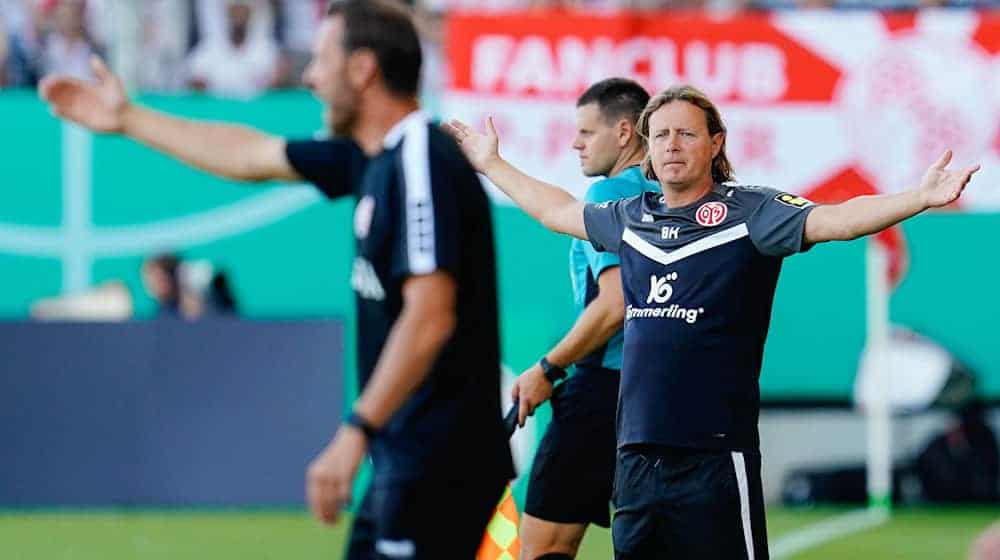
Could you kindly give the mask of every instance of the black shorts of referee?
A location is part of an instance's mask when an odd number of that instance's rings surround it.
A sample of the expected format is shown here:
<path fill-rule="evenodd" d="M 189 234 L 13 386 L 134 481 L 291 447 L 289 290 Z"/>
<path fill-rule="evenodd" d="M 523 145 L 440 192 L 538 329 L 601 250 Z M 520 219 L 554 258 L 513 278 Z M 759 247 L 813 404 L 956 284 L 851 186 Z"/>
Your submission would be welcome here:
<path fill-rule="evenodd" d="M 589 366 L 577 366 L 576 371 L 554 390 L 551 398 L 552 420 L 536 452 L 530 476 L 524 511 L 531 516 L 550 522 L 573 524 L 593 523 L 605 527 L 610 527 L 610 501 L 614 476 L 616 439 L 615 422 L 620 374 L 618 370 Z"/>
<path fill-rule="evenodd" d="M 615 510 L 612 533 L 616 560 L 659 559 L 689 559 L 764 560 L 768 558 L 765 518 L 760 475 L 760 452 L 738 452 L 644 445 L 630 445 L 619 450 L 614 493 Z"/>
<path fill-rule="evenodd" d="M 344 558 L 348 560 L 410 560 L 471 559 L 475 558 L 489 521 L 493 515 L 508 480 L 503 475 L 490 478 L 480 477 L 463 480 L 442 480 L 424 479 L 371 484 L 356 514 Z"/>

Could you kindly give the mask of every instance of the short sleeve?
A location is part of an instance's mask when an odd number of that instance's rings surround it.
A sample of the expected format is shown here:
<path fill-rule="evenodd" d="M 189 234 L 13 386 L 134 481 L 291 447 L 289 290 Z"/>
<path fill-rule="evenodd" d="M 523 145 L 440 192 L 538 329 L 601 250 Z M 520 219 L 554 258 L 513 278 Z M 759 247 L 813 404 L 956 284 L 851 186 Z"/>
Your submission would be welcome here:
<path fill-rule="evenodd" d="M 763 199 L 759 206 L 748 219 L 748 228 L 751 240 L 759 252 L 768 256 L 783 257 L 808 250 L 810 246 L 804 244 L 805 221 L 809 213 L 816 207 L 814 203 L 802 197 L 771 189 L 762 189 Z"/>
<path fill-rule="evenodd" d="M 363 175 L 367 159 L 357 144 L 351 140 L 342 138 L 323 140 L 296 140 L 287 142 L 285 150 L 288 162 L 298 174 L 321 190 L 329 198 L 333 198 L 353 194 Z"/>
<path fill-rule="evenodd" d="M 479 224 L 485 228 L 490 223 L 488 202 L 476 175 L 459 151 L 442 149 L 439 137 L 431 137 L 429 126 L 418 120 L 419 125 L 409 128 L 395 157 L 396 172 L 402 184 L 392 195 L 398 198 L 392 206 L 395 210 L 394 244 L 391 260 L 391 272 L 397 276 L 420 275 L 442 270 L 457 276 L 460 271 L 460 250 L 469 250 L 475 236 L 471 224 Z M 469 194 L 474 191 L 481 193 L 479 199 Z"/>
<path fill-rule="evenodd" d="M 584 223 L 588 238 L 594 249 L 600 251 L 618 252 L 626 222 L 624 204 L 628 199 L 619 199 L 619 200 L 585 204 L 584 210 Z"/>
<path fill-rule="evenodd" d="M 596 204 L 617 200 L 636 194 L 623 192 L 629 184 L 618 184 L 625 182 L 605 179 L 595 183 L 586 191 L 585 202 Z M 583 251 L 595 281 L 605 269 L 620 266 L 620 260 L 617 254 L 611 252 L 595 250 L 592 244 L 583 244 Z"/>

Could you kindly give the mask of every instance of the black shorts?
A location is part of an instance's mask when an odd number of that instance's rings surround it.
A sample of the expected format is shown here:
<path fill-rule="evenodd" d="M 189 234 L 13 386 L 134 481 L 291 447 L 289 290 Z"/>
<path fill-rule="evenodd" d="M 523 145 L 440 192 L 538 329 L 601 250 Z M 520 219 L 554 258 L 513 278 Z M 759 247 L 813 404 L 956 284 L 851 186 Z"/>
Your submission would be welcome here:
<path fill-rule="evenodd" d="M 576 372 L 556 388 L 551 399 L 552 409 L 552 420 L 537 450 L 531 471 L 524 512 L 534 517 L 551 522 L 581 524 L 593 523 L 605 527 L 610 527 L 610 500 L 614 476 L 616 439 L 615 422 L 620 374 L 618 370 L 578 367 Z"/>
<path fill-rule="evenodd" d="M 420 480 L 372 484 L 356 514 L 344 559 L 350 560 L 417 560 L 451 558 L 474 558 L 483 538 L 487 524 L 492 516 L 508 482 L 505 476 L 458 481 L 434 481 Z"/>
<path fill-rule="evenodd" d="M 760 474 L 760 453 L 713 451 L 653 446 L 629 446 L 619 451 L 614 493 L 615 511 L 612 532 L 616 560 L 655 559 L 668 557 L 672 559 L 741 559 L 766 560 L 768 556 L 765 519 Z"/>

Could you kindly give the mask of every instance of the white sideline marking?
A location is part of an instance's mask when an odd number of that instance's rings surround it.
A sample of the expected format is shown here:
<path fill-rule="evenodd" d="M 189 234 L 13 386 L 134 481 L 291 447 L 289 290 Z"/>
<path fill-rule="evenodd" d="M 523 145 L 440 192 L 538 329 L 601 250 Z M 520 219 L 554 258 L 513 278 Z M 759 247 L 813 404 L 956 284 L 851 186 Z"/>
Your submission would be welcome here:
<path fill-rule="evenodd" d="M 889 520 L 889 514 L 885 511 L 866 508 L 846 513 L 814 524 L 792 532 L 773 543 L 770 548 L 770 556 L 775 560 L 790 557 L 803 551 L 842 537 L 878 526 Z"/>

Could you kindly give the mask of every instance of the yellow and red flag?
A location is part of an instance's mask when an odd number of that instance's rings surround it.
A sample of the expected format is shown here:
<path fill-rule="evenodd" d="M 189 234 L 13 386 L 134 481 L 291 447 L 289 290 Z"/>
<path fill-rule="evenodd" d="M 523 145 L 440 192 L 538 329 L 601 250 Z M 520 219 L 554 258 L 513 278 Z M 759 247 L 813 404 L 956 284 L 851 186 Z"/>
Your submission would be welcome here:
<path fill-rule="evenodd" d="M 476 560 L 518 560 L 520 545 L 518 533 L 519 518 L 517 509 L 510 485 L 508 485 L 505 490 L 488 525 L 481 544 L 476 556 Z"/>

